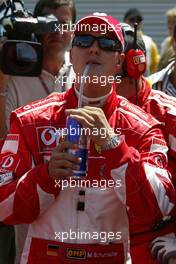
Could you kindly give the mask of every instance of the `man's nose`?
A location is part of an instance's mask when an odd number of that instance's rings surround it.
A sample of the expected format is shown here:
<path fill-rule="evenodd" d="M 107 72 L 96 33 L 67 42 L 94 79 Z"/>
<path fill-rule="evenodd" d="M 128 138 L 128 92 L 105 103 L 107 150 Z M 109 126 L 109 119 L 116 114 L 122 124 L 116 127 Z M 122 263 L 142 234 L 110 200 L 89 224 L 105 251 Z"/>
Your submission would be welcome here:
<path fill-rule="evenodd" d="M 91 53 L 96 53 L 94 54 L 99 53 L 100 49 L 98 45 L 98 41 L 96 40 L 95 40 L 89 49 L 90 54 Z"/>

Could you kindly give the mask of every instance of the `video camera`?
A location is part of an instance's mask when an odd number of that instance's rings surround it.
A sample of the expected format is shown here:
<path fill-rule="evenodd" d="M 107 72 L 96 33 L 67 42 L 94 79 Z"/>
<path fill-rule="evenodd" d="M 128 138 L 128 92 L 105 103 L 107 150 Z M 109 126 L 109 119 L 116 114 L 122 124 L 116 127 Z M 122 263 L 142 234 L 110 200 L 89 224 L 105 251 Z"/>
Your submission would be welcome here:
<path fill-rule="evenodd" d="M 37 76 L 41 73 L 42 65 L 43 52 L 41 43 L 38 42 L 37 38 L 40 34 L 47 33 L 55 32 L 56 27 L 59 23 L 58 19 L 53 15 L 49 15 L 44 17 L 40 17 L 34 18 L 30 12 L 25 10 L 22 0 L 0 0 L 0 2 L 4 1 L 3 2 L 0 7 L 0 39 L 6 36 L 7 40 L 3 45 L 2 50 L 0 53 L 0 67 L 3 73 L 5 74 L 21 76 Z"/>

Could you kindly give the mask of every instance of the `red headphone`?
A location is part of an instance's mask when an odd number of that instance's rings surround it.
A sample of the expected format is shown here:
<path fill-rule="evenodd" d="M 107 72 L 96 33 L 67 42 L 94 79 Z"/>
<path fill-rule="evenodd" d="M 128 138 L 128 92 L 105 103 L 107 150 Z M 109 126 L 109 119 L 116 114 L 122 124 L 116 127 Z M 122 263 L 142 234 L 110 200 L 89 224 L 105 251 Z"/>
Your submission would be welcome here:
<path fill-rule="evenodd" d="M 127 76 L 132 78 L 137 79 L 142 75 L 143 75 L 146 70 L 146 53 L 145 44 L 141 37 L 137 39 L 137 25 L 134 26 L 134 31 L 131 26 L 125 23 L 121 23 L 122 30 L 124 35 L 125 44 L 125 48 L 124 52 L 126 56 L 125 59 L 123 67 L 123 76 Z"/>

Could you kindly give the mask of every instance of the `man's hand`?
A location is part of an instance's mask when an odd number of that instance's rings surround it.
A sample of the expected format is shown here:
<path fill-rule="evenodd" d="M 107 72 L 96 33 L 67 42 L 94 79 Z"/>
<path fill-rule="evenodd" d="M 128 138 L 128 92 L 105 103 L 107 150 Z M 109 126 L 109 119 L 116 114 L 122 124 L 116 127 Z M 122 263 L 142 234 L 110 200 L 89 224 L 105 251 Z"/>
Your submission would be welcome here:
<path fill-rule="evenodd" d="M 175 260 L 176 254 L 176 238 L 174 234 L 173 233 L 168 235 L 173 235 L 171 236 L 165 236 L 159 237 L 155 239 L 152 241 L 151 250 L 152 255 L 162 264 L 176 264 L 176 258 Z"/>
<path fill-rule="evenodd" d="M 48 165 L 48 169 L 50 177 L 54 180 L 57 180 L 73 176 L 73 170 L 77 170 L 79 169 L 79 165 L 81 161 L 80 158 L 66 152 L 64 151 L 68 148 L 69 149 L 78 149 L 78 146 L 72 143 L 68 142 L 62 142 L 54 149 L 52 153 L 51 158 Z"/>
<path fill-rule="evenodd" d="M 106 144 L 108 140 L 114 136 L 115 134 L 113 130 L 110 126 L 102 109 L 100 108 L 85 106 L 86 107 L 75 109 L 70 109 L 66 110 L 66 114 L 75 119 L 86 129 L 87 129 L 89 134 L 88 134 L 94 143 L 101 146 Z"/>

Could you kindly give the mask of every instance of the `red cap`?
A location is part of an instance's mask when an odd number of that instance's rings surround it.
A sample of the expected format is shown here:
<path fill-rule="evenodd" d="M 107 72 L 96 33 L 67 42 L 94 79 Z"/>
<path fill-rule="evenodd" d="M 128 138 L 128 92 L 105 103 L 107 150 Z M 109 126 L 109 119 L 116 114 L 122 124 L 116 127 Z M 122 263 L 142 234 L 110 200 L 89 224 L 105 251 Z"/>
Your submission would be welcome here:
<path fill-rule="evenodd" d="M 95 31 L 102 31 L 102 34 L 111 33 L 113 34 L 113 36 L 117 37 L 122 46 L 122 50 L 124 50 L 124 40 L 121 27 L 120 22 L 113 17 L 108 15 L 104 13 L 100 13 L 96 12 L 96 13 L 91 14 L 80 19 L 76 24 L 74 33 L 76 34 L 79 32 L 84 31 L 89 29 L 88 25 L 91 25 L 91 29 Z M 104 27 L 101 26 L 105 25 L 104 26 Z"/>

